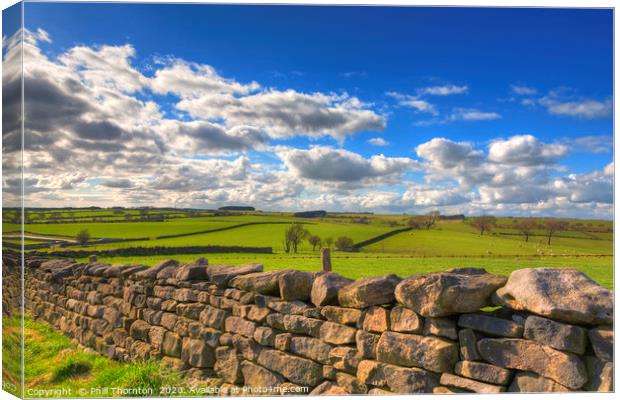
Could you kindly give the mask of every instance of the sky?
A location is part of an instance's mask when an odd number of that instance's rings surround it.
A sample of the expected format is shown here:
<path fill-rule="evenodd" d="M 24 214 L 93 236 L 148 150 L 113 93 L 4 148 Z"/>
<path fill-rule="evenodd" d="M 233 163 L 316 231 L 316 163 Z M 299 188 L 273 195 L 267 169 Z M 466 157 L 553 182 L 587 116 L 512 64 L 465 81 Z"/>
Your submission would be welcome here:
<path fill-rule="evenodd" d="M 350 7 L 26 3 L 24 36 L 26 204 L 32 206 L 149 206 L 213 208 L 225 205 L 250 205 L 262 210 L 324 210 L 387 213 L 423 213 L 438 209 L 443 213 L 613 218 L 612 10 L 562 9 Z M 8 94 L 19 78 L 19 48 L 14 26 L 3 25 L 3 86 Z M 5 158 L 18 153 L 18 132 L 3 131 Z M 15 192 L 16 181 L 7 177 L 3 182 L 5 193 Z"/>

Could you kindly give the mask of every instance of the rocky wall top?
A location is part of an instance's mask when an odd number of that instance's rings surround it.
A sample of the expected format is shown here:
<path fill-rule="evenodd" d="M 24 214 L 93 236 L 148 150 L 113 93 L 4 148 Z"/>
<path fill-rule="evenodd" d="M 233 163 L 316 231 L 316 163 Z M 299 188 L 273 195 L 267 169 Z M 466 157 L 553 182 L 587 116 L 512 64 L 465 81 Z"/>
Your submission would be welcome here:
<path fill-rule="evenodd" d="M 612 390 L 613 293 L 573 268 L 536 268 L 516 270 L 507 278 L 472 267 L 400 278 L 393 274 L 356 280 L 351 280 L 332 272 L 313 273 L 294 270 L 264 271 L 260 263 L 237 266 L 209 265 L 204 258 L 184 265 L 170 259 L 153 267 L 32 259 L 26 261 L 27 306 L 35 317 L 45 319 L 76 340 L 112 358 L 126 360 L 155 358 L 201 383 L 208 382 L 227 394 L 255 394 L 259 391 L 325 394 L 366 393 L 463 392 Z"/>

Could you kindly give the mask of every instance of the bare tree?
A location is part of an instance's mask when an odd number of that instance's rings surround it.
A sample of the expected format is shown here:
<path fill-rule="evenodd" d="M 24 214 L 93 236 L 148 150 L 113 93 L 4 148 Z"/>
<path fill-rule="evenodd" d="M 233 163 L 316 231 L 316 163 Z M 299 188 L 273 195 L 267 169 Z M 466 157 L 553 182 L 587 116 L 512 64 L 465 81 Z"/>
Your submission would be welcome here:
<path fill-rule="evenodd" d="M 544 220 L 543 226 L 547 233 L 548 240 L 547 245 L 551 245 L 551 240 L 554 235 L 559 231 L 563 231 L 568 229 L 569 225 L 566 221 L 558 220 L 554 219 Z"/>
<path fill-rule="evenodd" d="M 86 229 L 82 229 L 76 236 L 76 240 L 79 244 L 84 245 L 88 242 L 91 238 L 89 231 Z"/>
<path fill-rule="evenodd" d="M 291 250 L 295 253 L 297 253 L 299 244 L 307 237 L 308 231 L 304 228 L 302 224 L 298 223 L 294 223 L 285 231 L 284 238 L 285 250 L 288 254 Z"/>
<path fill-rule="evenodd" d="M 334 239 L 331 237 L 329 237 L 324 240 L 325 247 L 331 248 L 334 242 Z"/>
<path fill-rule="evenodd" d="M 317 246 L 319 246 L 320 247 L 322 242 L 321 238 L 319 236 L 315 235 L 309 235 L 307 241 L 312 245 L 312 249 L 314 252 Z"/>
<path fill-rule="evenodd" d="M 534 220 L 530 219 L 522 219 L 524 220 L 516 221 L 513 225 L 514 229 L 518 230 L 524 237 L 524 241 L 527 242 L 535 229 L 538 228 L 538 224 Z"/>
<path fill-rule="evenodd" d="M 433 211 L 424 215 L 417 215 L 412 217 L 407 220 L 407 225 L 413 229 L 421 229 L 423 228 L 428 230 L 434 226 L 439 219 L 440 214 L 439 211 Z"/>
<path fill-rule="evenodd" d="M 496 224 L 496 218 L 493 216 L 480 216 L 482 217 L 473 218 L 471 222 L 470 222 L 473 227 L 479 230 L 481 236 L 486 232 L 491 231 Z"/>

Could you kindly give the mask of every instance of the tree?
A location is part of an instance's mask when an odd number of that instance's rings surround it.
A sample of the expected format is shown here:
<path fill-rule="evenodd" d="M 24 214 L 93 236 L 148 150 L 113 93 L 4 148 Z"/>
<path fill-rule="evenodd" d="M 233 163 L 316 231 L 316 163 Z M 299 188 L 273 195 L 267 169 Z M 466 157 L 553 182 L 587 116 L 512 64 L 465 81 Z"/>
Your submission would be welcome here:
<path fill-rule="evenodd" d="M 480 216 L 482 217 L 472 218 L 471 225 L 479 231 L 481 236 L 486 232 L 491 231 L 496 224 L 496 218 L 493 216 Z"/>
<path fill-rule="evenodd" d="M 407 225 L 411 228 L 414 229 L 420 229 L 423 225 L 423 221 L 424 217 L 422 216 L 412 216 L 414 217 L 410 217 L 407 221 Z"/>
<path fill-rule="evenodd" d="M 432 211 L 425 215 L 424 223 L 423 227 L 424 226 L 427 230 L 434 226 L 437 221 L 438 221 L 440 216 L 440 212 L 438 211 Z"/>
<path fill-rule="evenodd" d="M 532 231 L 536 229 L 538 225 L 534 220 L 530 219 L 524 219 L 516 222 L 512 226 L 521 233 L 524 237 L 524 242 L 528 242 L 529 238 L 532 234 Z"/>
<path fill-rule="evenodd" d="M 284 248 L 287 253 L 291 251 L 291 250 L 295 253 L 297 253 L 299 244 L 308 236 L 308 231 L 304 228 L 302 224 L 298 223 L 294 223 L 288 228 L 287 228 L 284 234 Z"/>
<path fill-rule="evenodd" d="M 334 242 L 334 239 L 331 237 L 329 237 L 324 240 L 325 247 L 331 248 Z"/>
<path fill-rule="evenodd" d="M 354 243 L 352 239 L 348 237 L 338 237 L 335 242 L 336 249 L 342 251 L 349 251 L 353 249 L 354 247 Z"/>
<path fill-rule="evenodd" d="M 77 234 L 76 239 L 77 242 L 82 245 L 85 245 L 91 238 L 89 231 L 87 229 L 83 229 Z"/>
<path fill-rule="evenodd" d="M 312 250 L 315 251 L 316 247 L 321 245 L 322 241 L 320 237 L 316 235 L 309 235 L 307 240 L 312 246 Z"/>
<path fill-rule="evenodd" d="M 548 240 L 547 245 L 551 245 L 551 240 L 554 235 L 559 231 L 563 231 L 568 229 L 569 224 L 565 221 L 553 219 L 548 220 L 544 221 L 543 226 L 547 233 Z"/>

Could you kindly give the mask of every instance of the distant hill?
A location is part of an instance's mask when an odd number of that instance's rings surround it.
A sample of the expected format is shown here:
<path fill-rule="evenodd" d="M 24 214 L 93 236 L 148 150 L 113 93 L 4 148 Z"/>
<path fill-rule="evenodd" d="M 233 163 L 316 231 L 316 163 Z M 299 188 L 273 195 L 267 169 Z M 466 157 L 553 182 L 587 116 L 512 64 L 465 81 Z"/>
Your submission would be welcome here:
<path fill-rule="evenodd" d="M 218 208 L 218 210 L 225 211 L 255 211 L 255 208 L 250 206 L 226 206 Z"/>
<path fill-rule="evenodd" d="M 293 214 L 294 217 L 303 218 L 323 218 L 327 216 L 327 212 L 323 210 L 318 210 L 314 211 L 311 211 L 297 212 Z"/>

